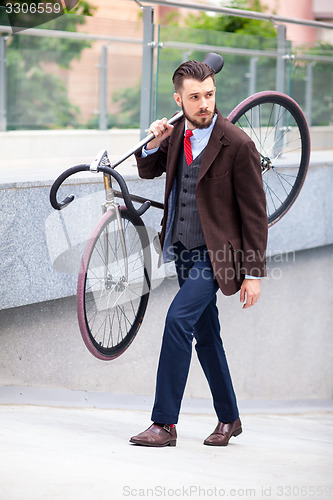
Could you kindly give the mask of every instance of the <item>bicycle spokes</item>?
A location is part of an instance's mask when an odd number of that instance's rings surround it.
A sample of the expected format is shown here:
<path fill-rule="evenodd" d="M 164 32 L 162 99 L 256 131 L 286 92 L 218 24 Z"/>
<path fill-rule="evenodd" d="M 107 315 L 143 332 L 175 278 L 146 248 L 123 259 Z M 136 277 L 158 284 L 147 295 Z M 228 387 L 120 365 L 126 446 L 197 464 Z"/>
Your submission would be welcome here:
<path fill-rule="evenodd" d="M 260 156 L 263 183 L 266 196 L 267 213 L 269 226 L 276 222 L 285 214 L 297 197 L 305 178 L 309 162 L 310 146 L 309 132 L 304 115 L 298 105 L 288 96 L 273 91 L 259 93 L 245 100 L 230 113 L 228 119 L 245 131 L 255 144 Z"/>
<path fill-rule="evenodd" d="M 141 323 L 143 314 L 147 304 L 150 282 L 150 254 L 148 237 L 145 229 L 140 219 L 135 219 L 124 209 L 119 209 L 121 227 L 114 209 L 108 212 L 103 216 L 104 222 L 99 225 L 88 245 L 79 279 L 78 292 L 80 296 L 78 308 L 81 312 L 81 318 L 79 322 L 82 335 L 90 351 L 95 355 L 103 359 L 112 359 L 122 353 L 132 341 Z"/>

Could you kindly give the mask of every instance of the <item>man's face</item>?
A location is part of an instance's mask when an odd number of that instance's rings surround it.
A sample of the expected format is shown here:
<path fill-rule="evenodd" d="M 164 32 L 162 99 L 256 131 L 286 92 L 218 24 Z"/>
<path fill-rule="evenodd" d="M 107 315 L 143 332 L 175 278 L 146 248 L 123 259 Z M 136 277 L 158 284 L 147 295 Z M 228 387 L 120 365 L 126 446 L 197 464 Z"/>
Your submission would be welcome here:
<path fill-rule="evenodd" d="M 183 108 L 184 115 L 187 120 L 189 129 L 192 130 L 196 128 L 206 128 L 210 126 L 215 112 L 215 93 L 216 89 L 212 78 L 208 77 L 203 82 L 190 78 L 184 79 L 183 82 L 182 89 L 174 94 L 174 97 L 178 105 Z"/>

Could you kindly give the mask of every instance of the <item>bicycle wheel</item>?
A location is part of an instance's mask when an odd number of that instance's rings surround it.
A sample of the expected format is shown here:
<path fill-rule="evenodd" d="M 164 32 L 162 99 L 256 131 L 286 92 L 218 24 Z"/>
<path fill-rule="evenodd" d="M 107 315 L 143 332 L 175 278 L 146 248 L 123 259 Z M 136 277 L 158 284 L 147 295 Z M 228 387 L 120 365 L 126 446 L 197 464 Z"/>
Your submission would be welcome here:
<path fill-rule="evenodd" d="M 243 129 L 254 142 L 260 155 L 264 186 L 266 197 L 268 221 L 269 226 L 273 225 L 284 216 L 296 199 L 304 182 L 308 168 L 310 155 L 310 138 L 309 131 L 305 117 L 300 107 L 293 99 L 286 95 L 275 91 L 263 91 L 249 97 L 235 107 L 228 117 L 230 121 Z"/>
<path fill-rule="evenodd" d="M 111 360 L 121 355 L 129 346 L 135 337 L 141 325 L 148 301 L 150 287 L 151 265 L 151 259 L 148 236 L 143 221 L 138 217 L 133 216 L 124 206 L 119 210 L 123 232 L 119 231 L 116 210 L 107 211 L 103 216 L 93 232 L 84 250 L 78 279 L 77 296 L 77 310 L 79 325 L 82 337 L 89 351 L 96 357 L 103 360 Z M 125 236 L 122 244 L 121 234 Z"/>

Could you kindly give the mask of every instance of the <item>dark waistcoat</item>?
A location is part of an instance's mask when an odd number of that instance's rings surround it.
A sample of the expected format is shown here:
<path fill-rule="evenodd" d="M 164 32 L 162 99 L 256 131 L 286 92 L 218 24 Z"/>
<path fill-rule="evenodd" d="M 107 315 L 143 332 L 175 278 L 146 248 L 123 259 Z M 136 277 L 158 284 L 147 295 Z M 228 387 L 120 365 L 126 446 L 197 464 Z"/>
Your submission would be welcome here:
<path fill-rule="evenodd" d="M 173 244 L 179 241 L 189 250 L 206 244 L 200 220 L 195 197 L 195 193 L 199 171 L 204 151 L 202 151 L 188 167 L 185 157 L 183 148 L 179 156 L 178 163 L 177 186 L 177 199 L 176 210 L 171 241 Z"/>

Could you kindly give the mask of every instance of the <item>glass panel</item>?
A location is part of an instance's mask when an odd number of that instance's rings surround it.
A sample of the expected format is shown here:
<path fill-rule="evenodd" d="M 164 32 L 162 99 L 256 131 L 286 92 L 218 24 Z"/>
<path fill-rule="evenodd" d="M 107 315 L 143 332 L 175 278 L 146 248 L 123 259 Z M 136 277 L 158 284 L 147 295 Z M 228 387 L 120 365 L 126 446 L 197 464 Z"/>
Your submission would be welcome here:
<path fill-rule="evenodd" d="M 91 128 L 98 128 L 100 124 L 100 109 L 104 115 L 107 128 L 118 127 L 139 128 L 140 87 L 142 56 L 142 23 L 71 15 L 65 15 L 38 28 L 38 35 L 45 33 L 45 36 L 28 36 L 25 30 L 7 39 L 7 122 L 9 130 L 18 129 Z M 79 32 L 80 38 L 70 37 L 75 29 Z M 103 50 L 106 56 L 104 60 L 104 68 L 101 67 Z M 93 35 L 84 36 L 83 32 L 88 32 Z"/>
<path fill-rule="evenodd" d="M 299 45 L 293 44 L 293 54 L 291 76 L 290 95 L 295 99 L 305 112 L 309 125 L 316 126 L 333 126 L 333 45 L 320 39 L 319 41 L 310 46 Z"/>
<path fill-rule="evenodd" d="M 202 60 L 206 52 L 217 52 L 223 55 L 225 63 L 223 70 L 216 76 L 217 90 L 217 105 L 225 117 L 240 102 L 249 95 L 256 92 L 275 88 L 276 70 L 276 60 L 277 40 L 272 38 L 251 36 L 222 32 L 165 26 L 161 26 L 160 33 L 160 40 L 163 44 L 163 49 L 160 50 L 159 63 L 157 111 L 157 116 L 170 116 L 171 110 L 178 111 L 173 99 L 172 73 L 183 61 L 191 59 Z"/>
<path fill-rule="evenodd" d="M 333 141 L 333 97 L 332 93 L 333 83 L 333 39 L 331 30 L 317 30 L 315 43 L 309 44 L 286 41 L 284 60 L 285 75 L 276 75 L 278 48 L 278 38 L 242 35 L 231 33 L 166 26 L 160 26 L 160 40 L 164 47 L 159 50 L 158 73 L 158 90 L 156 110 L 157 117 L 170 116 L 179 109 L 173 99 L 172 75 L 175 69 L 184 61 L 190 59 L 202 60 L 206 52 L 217 52 L 223 55 L 225 62 L 223 70 L 216 76 L 217 90 L 217 106 L 225 117 L 238 104 L 248 96 L 258 91 L 281 89 L 284 85 L 284 92 L 294 98 L 303 110 L 311 127 L 312 149 L 329 149 Z M 322 130 L 315 127 L 326 127 Z"/>

